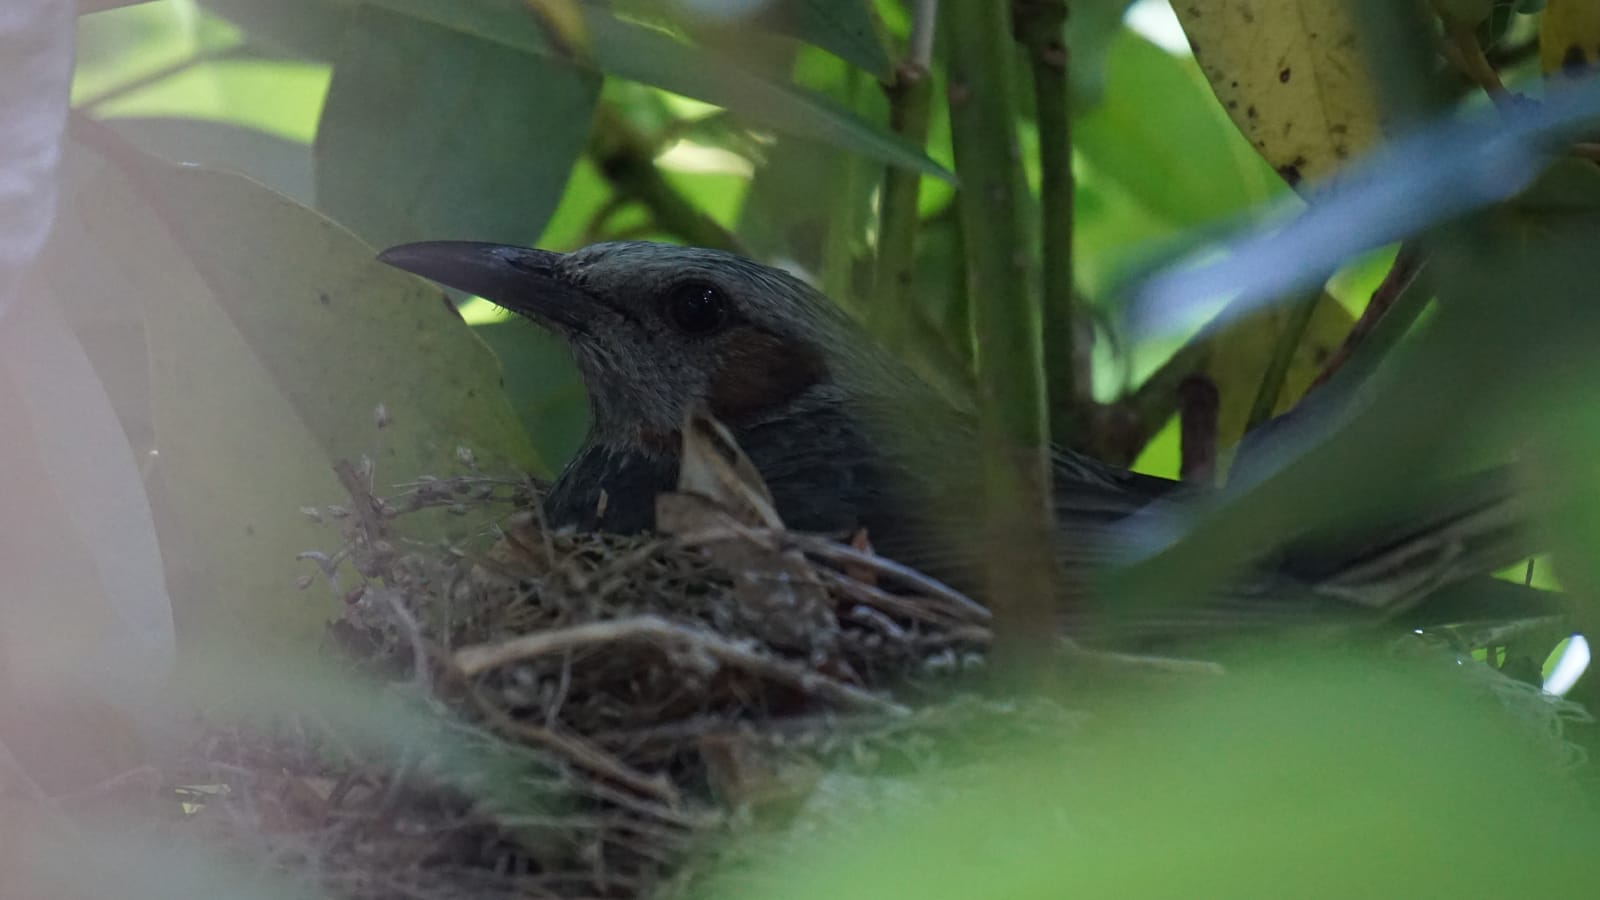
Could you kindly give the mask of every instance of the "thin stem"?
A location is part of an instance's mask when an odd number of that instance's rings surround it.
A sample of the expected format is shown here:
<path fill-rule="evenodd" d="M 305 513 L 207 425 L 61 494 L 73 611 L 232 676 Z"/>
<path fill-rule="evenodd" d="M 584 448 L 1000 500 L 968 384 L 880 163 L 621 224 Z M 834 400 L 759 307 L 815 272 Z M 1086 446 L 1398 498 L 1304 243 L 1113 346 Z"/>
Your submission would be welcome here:
<path fill-rule="evenodd" d="M 1365 313 L 1329 364 L 1328 369 L 1319 380 L 1325 390 L 1349 392 L 1345 385 L 1358 384 L 1370 376 L 1382 360 L 1409 331 L 1434 294 L 1434 285 L 1428 269 L 1427 258 L 1418 250 L 1412 250 L 1416 255 L 1403 265 L 1399 256 L 1389 276 L 1374 295 L 1374 302 L 1379 304 L 1377 313 Z"/>
<path fill-rule="evenodd" d="M 869 319 L 874 329 L 891 348 L 901 346 L 915 304 L 914 287 L 915 244 L 920 222 L 918 206 L 921 175 L 903 166 L 886 167 L 881 198 L 877 267 L 875 273 L 874 303 L 869 307 Z M 924 25 L 920 19 L 913 25 L 912 49 L 905 61 L 895 69 L 894 81 L 885 87 L 890 106 L 890 128 L 912 145 L 923 146 L 927 141 L 933 84 L 926 63 L 919 61 L 918 40 L 925 40 L 931 53 L 931 23 Z M 919 17 L 926 8 L 937 9 L 937 2 L 926 0 L 918 8 Z"/>
<path fill-rule="evenodd" d="M 1215 478 L 1218 447 L 1218 421 L 1220 405 L 1220 394 L 1214 382 L 1202 373 L 1188 376 L 1179 386 L 1180 462 L 1180 478 L 1186 482 L 1210 484 Z"/>
<path fill-rule="evenodd" d="M 957 172 L 962 184 L 959 196 L 975 340 L 984 506 L 984 584 L 995 618 L 995 661 L 1003 680 L 1032 680 L 1054 651 L 1054 600 L 1059 595 L 1060 573 L 1053 556 L 1053 516 L 1041 311 L 1038 297 L 1030 288 L 1030 234 L 1023 217 L 1025 190 L 1018 165 L 1017 102 L 1010 82 L 1015 63 L 1004 0 L 966 0 L 943 7 L 950 58 L 949 102 Z"/>
<path fill-rule="evenodd" d="M 1315 389 L 1330 379 L 1351 357 L 1357 348 L 1374 330 L 1401 296 L 1411 285 L 1424 266 L 1425 260 L 1414 242 L 1407 242 L 1400 247 L 1388 272 L 1374 291 L 1360 317 L 1353 325 L 1344 340 L 1312 383 L 1310 389 Z M 1410 320 L 1403 324 L 1409 328 Z"/>
<path fill-rule="evenodd" d="M 1499 108 L 1508 109 L 1514 106 L 1515 98 L 1505 87 L 1494 67 L 1489 62 L 1473 28 L 1457 24 L 1447 24 L 1444 54 L 1471 82 L 1483 90 Z"/>
<path fill-rule="evenodd" d="M 1244 429 L 1247 433 L 1271 418 L 1282 393 L 1289 368 L 1318 304 L 1326 295 L 1320 288 L 1290 302 L 1286 318 L 1251 406 Z"/>
<path fill-rule="evenodd" d="M 1040 144 L 1041 188 L 1042 294 L 1046 366 L 1054 441 L 1064 445 L 1082 445 L 1086 436 L 1077 433 L 1092 422 L 1088 414 L 1092 400 L 1088 354 L 1077 325 L 1073 287 L 1073 213 L 1074 191 L 1068 57 L 1064 31 L 1067 14 L 1066 0 L 1013 0 L 1016 36 L 1029 52 Z"/>
<path fill-rule="evenodd" d="M 926 71 L 931 70 L 939 5 L 939 0 L 917 0 L 908 43 L 908 54 L 907 63 Z"/>

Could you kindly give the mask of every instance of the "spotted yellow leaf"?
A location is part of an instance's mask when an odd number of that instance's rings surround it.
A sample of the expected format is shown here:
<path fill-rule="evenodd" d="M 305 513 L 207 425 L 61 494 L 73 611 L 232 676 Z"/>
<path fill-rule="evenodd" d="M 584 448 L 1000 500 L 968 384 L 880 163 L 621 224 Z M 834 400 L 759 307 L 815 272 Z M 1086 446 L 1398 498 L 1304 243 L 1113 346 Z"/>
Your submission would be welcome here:
<path fill-rule="evenodd" d="M 1173 6 L 1208 82 L 1231 118 L 1258 151 L 1294 188 L 1321 180 L 1379 140 L 1381 130 L 1375 93 L 1347 6 L 1340 0 L 1178 0 Z"/>

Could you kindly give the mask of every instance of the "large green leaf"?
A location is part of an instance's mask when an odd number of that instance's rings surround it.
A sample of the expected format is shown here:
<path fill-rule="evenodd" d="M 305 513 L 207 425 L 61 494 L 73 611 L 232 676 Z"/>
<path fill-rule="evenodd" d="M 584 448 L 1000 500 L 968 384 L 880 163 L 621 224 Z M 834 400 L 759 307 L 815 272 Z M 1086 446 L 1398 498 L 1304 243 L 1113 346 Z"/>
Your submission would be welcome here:
<path fill-rule="evenodd" d="M 870 122 L 818 94 L 734 64 L 655 29 L 625 21 L 602 11 L 584 7 L 589 55 L 580 54 L 573 61 L 619 77 L 637 81 L 728 108 L 752 124 L 827 143 L 878 160 L 947 178 L 950 174 L 915 147 L 878 125 Z M 518 0 L 481 0 L 444 5 L 422 0 L 374 0 L 377 5 L 528 53 L 567 56 L 554 47 L 534 16 Z"/>
<path fill-rule="evenodd" d="M 620 19 L 605 10 L 582 6 L 589 45 L 574 57 L 567 49 L 553 46 L 540 23 L 526 5 L 515 0 L 466 0 L 442 4 L 429 0 L 371 0 L 369 4 L 527 53 L 547 56 L 722 106 L 751 124 L 820 141 L 885 162 L 949 179 L 949 172 L 929 159 L 920 149 L 829 100 L 786 81 L 749 69 L 659 30 Z M 243 0 L 203 0 L 207 6 L 250 32 L 312 56 L 335 57 L 353 4 L 348 0 L 276 0 L 266 3 Z"/>
<path fill-rule="evenodd" d="M 298 507 L 339 501 L 343 494 L 330 469 L 334 460 L 372 459 L 375 490 L 454 467 L 456 446 L 470 446 L 486 470 L 542 469 L 501 390 L 497 364 L 436 289 L 374 261 L 371 249 L 339 226 L 245 178 L 194 167 L 175 167 L 120 146 L 116 166 L 87 151 L 74 170 L 68 220 L 60 238 L 74 248 L 81 264 L 58 272 L 58 289 L 143 308 L 151 369 L 149 395 L 166 502 L 157 506 L 180 632 L 188 648 L 219 635 L 255 634 L 270 644 L 313 638 L 333 607 L 293 591 L 298 552 L 336 546 L 337 534 L 302 518 Z M 373 416 L 382 403 L 389 425 L 379 430 Z"/>
<path fill-rule="evenodd" d="M 131 117 L 106 120 L 107 124 L 146 151 L 175 162 L 193 163 L 213 168 L 232 170 L 249 176 L 300 203 L 310 205 L 313 195 L 313 159 L 310 146 L 249 127 L 201 119 L 169 117 Z"/>
<path fill-rule="evenodd" d="M 339 56 L 316 140 L 318 206 L 377 246 L 440 236 L 527 244 L 538 236 L 554 208 L 573 163 L 584 148 L 599 91 L 600 77 L 549 57 L 533 55 L 382 9 L 362 7 L 355 14 Z"/>
<path fill-rule="evenodd" d="M 1109 43 L 1103 102 L 1081 116 L 1075 126 L 1074 143 L 1097 175 L 1115 180 L 1140 203 L 1175 226 L 1190 226 L 1239 212 L 1282 191 L 1281 183 L 1230 123 L 1192 61 L 1176 57 L 1125 28 Z"/>

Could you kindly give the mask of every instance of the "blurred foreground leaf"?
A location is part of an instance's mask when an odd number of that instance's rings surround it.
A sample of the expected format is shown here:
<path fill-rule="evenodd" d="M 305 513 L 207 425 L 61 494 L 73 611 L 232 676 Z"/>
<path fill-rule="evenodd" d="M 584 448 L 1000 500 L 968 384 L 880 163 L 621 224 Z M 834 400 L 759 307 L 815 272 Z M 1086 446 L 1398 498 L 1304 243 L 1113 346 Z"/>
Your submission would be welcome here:
<path fill-rule="evenodd" d="M 1043 736 L 999 760 L 899 786 L 886 812 L 849 814 L 847 801 L 809 810 L 818 826 L 775 848 L 753 872 L 729 873 L 717 897 L 777 898 L 1032 898 L 1062 896 L 1138 898 L 1322 898 L 1493 895 L 1507 884 L 1530 896 L 1582 896 L 1600 875 L 1592 845 L 1599 823 L 1563 770 L 1567 750 L 1554 735 L 1560 704 L 1482 670 L 1468 671 L 1447 658 L 1414 661 L 1284 654 L 1246 663 L 1222 681 L 1156 695 L 1106 687 L 1109 712 L 1084 726 Z"/>

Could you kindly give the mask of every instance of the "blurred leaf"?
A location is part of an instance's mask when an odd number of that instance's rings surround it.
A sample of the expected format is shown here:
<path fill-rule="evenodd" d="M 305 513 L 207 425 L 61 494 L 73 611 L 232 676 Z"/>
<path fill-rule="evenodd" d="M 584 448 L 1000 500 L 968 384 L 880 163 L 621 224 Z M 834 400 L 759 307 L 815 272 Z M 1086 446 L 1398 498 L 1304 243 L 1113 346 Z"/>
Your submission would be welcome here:
<path fill-rule="evenodd" d="M 318 206 L 377 246 L 441 237 L 527 244 L 539 235 L 554 208 L 573 163 L 586 143 L 600 79 L 562 62 L 517 51 L 381 9 L 363 7 L 355 13 L 339 57 L 316 141 Z"/>
<path fill-rule="evenodd" d="M 145 151 L 175 162 L 193 163 L 215 169 L 235 171 L 248 176 L 304 205 L 310 205 L 313 197 L 313 160 L 311 146 L 247 127 L 191 118 L 119 118 L 105 121 L 108 125 Z"/>
<path fill-rule="evenodd" d="M 1590 0 L 1547 0 L 1540 24 L 1539 53 L 1541 69 L 1547 74 L 1563 71 L 1579 74 L 1600 64 L 1600 5 Z"/>
<path fill-rule="evenodd" d="M 94 115 L 101 117 L 167 117 L 207 119 L 260 131 L 294 142 L 308 143 L 315 134 L 319 114 L 331 74 L 328 66 L 295 61 L 236 58 L 201 62 L 140 89 L 94 105 Z"/>
<path fill-rule="evenodd" d="M 1174 3 L 1174 7 L 1204 73 L 1232 120 L 1291 186 L 1320 180 L 1378 141 L 1381 132 L 1375 86 L 1370 82 L 1358 32 L 1343 0 L 1233 0 L 1222 4 Z"/>
<path fill-rule="evenodd" d="M 317 60 L 332 60 L 339 52 L 349 17 L 357 7 L 363 5 L 359 0 L 198 0 L 201 6 L 242 28 L 253 40 Z"/>
<path fill-rule="evenodd" d="M 342 501 L 344 494 L 329 469 L 335 459 L 373 458 L 378 489 L 451 466 L 456 445 L 469 445 L 488 470 L 540 469 L 500 389 L 498 367 L 439 292 L 374 261 L 371 250 L 336 225 L 246 179 L 192 167 L 172 167 L 124 148 L 117 150 L 120 170 L 90 159 L 76 173 L 77 219 L 64 240 L 96 248 L 95 265 L 58 269 L 52 274 L 64 288 L 144 308 L 152 368 L 150 395 L 165 486 L 178 527 L 162 540 L 187 649 L 218 634 L 252 634 L 271 644 L 315 639 L 331 608 L 295 594 L 291 582 L 306 566 L 293 561 L 299 551 L 332 549 L 339 536 L 300 517 L 298 507 Z M 372 423 L 381 402 L 392 422 L 380 432 Z"/>
<path fill-rule="evenodd" d="M 0 194 L 6 213 L 0 217 L 0 313 L 4 312 L 23 273 L 39 251 L 49 231 L 56 204 L 56 175 L 72 70 L 74 27 L 71 6 L 48 0 L 16 0 L 0 13 L 0 45 L 4 50 L 8 75 L 0 81 Z"/>
<path fill-rule="evenodd" d="M 1130 522 L 1129 539 L 1149 549 L 1139 563 L 1114 575 L 1118 597 L 1170 601 L 1201 595 L 1268 550 L 1302 536 L 1313 538 L 1363 529 L 1401 509 L 1449 510 L 1461 486 L 1448 480 L 1451 473 L 1505 460 L 1541 433 L 1559 440 L 1557 460 L 1593 450 L 1565 415 L 1551 416 L 1551 410 L 1587 408 L 1593 402 L 1592 349 L 1600 340 L 1600 321 L 1584 281 L 1600 231 L 1600 215 L 1571 220 L 1531 242 L 1522 227 L 1487 214 L 1453 230 L 1440 263 L 1438 309 L 1404 350 L 1393 355 L 1341 407 L 1296 417 L 1254 451 L 1247 477 L 1234 477 L 1225 492 L 1192 505 L 1182 520 Z M 1542 512 L 1577 494 L 1569 483 L 1510 510 L 1540 523 Z M 1569 545 L 1563 563 L 1579 559 L 1576 545 Z M 1456 561 L 1465 567 L 1476 562 L 1469 551 Z M 1496 568 L 1513 560 L 1482 560 Z"/>
<path fill-rule="evenodd" d="M 873 784 L 877 792 L 821 790 L 800 814 L 799 837 L 780 838 L 751 865 L 732 870 L 709 896 L 778 900 L 916 897 L 932 900 L 1019 900 L 1064 896 L 1138 898 L 1306 898 L 1482 896 L 1508 884 L 1531 896 L 1582 896 L 1600 875 L 1592 844 L 1597 819 L 1562 769 L 1571 751 L 1549 735 L 1564 710 L 1484 669 L 1419 650 L 1417 659 L 1281 653 L 1266 661 L 1244 660 L 1236 673 L 1202 689 L 1157 692 L 1106 686 L 1113 702 L 1083 725 L 1055 728 L 1030 743 L 994 748 L 959 773 Z"/>
<path fill-rule="evenodd" d="M 1068 18 L 1066 43 L 1071 50 L 1068 61 L 1072 108 L 1079 112 L 1093 109 L 1103 101 L 1102 91 L 1106 76 L 1107 54 L 1116 41 L 1116 35 L 1123 30 L 1123 21 L 1131 0 L 1078 0 L 1071 4 Z"/>
<path fill-rule="evenodd" d="M 78 14 L 82 15 L 151 2 L 153 0 L 77 0 Z"/>
<path fill-rule="evenodd" d="M 1079 117 L 1074 130 L 1074 147 L 1099 174 L 1117 181 L 1133 198 L 1177 227 L 1199 224 L 1241 211 L 1281 192 L 1274 178 L 1216 106 L 1192 62 L 1174 56 L 1125 28 L 1109 43 L 1104 101 Z"/>
<path fill-rule="evenodd" d="M 1261 214 L 1256 225 L 1240 234 L 1219 260 L 1211 246 L 1188 264 L 1174 265 L 1139 284 L 1130 317 L 1135 334 L 1182 333 L 1214 316 L 1221 298 L 1232 298 L 1228 310 L 1240 315 L 1270 301 L 1322 283 L 1345 259 L 1416 234 L 1440 222 L 1516 194 L 1538 178 L 1552 149 L 1600 117 L 1600 89 L 1592 87 L 1555 94 L 1541 106 L 1458 122 L 1445 122 L 1378 149 L 1298 215 L 1298 201 Z"/>
<path fill-rule="evenodd" d="M 110 778 L 144 762 L 145 749 L 134 720 L 165 688 L 175 657 L 173 617 L 149 504 L 137 465 L 98 378 L 46 292 L 35 287 L 5 318 L 0 334 L 0 452 L 8 471 L 0 484 L 0 658 L 5 660 L 6 690 L 0 701 L 0 754 L 13 754 L 30 778 L 54 792 L 66 792 Z"/>

